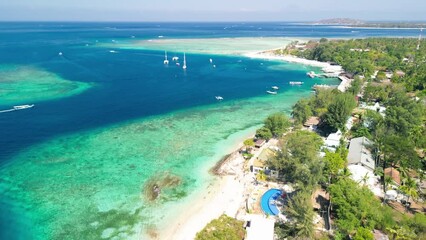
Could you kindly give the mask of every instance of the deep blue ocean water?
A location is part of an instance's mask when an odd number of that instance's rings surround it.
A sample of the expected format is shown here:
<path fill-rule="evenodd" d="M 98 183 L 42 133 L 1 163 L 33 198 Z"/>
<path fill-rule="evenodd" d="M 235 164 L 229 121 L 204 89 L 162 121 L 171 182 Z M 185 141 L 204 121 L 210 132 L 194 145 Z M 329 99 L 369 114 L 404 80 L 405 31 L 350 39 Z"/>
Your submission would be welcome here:
<path fill-rule="evenodd" d="M 264 92 L 265 84 L 261 81 L 247 81 L 256 79 L 256 75 L 260 70 L 262 79 L 280 79 L 281 71 L 266 73 L 259 65 L 258 61 L 245 61 L 243 65 L 221 75 L 224 69 L 217 70 L 218 75 L 213 75 L 201 68 L 201 63 L 209 57 L 198 55 L 189 57 L 193 63 L 190 69 L 201 69 L 202 71 L 189 70 L 186 75 L 179 69 L 172 67 L 166 68 L 158 65 L 163 53 L 147 51 L 127 51 L 123 54 L 110 54 L 102 48 L 82 48 L 86 44 L 91 44 L 94 40 L 107 41 L 114 39 L 127 38 L 132 35 L 139 39 L 150 39 L 161 35 L 170 38 L 262 37 L 301 37 L 314 38 L 329 37 L 356 38 L 376 36 L 417 36 L 419 30 L 405 29 L 349 29 L 330 26 L 316 26 L 287 23 L 0 23 L 0 64 L 15 64 L 37 66 L 60 75 L 64 78 L 77 81 L 99 83 L 98 87 L 79 96 L 38 104 L 37 111 L 22 111 L 0 116 L 0 161 L 4 161 L 5 157 L 23 147 L 56 135 L 113 123 L 125 120 L 211 103 L 211 96 L 218 94 L 226 95 L 228 99 L 236 99 L 258 95 Z M 237 62 L 240 58 L 226 57 L 215 57 L 217 65 Z M 292 71 L 286 71 L 286 78 L 292 78 Z M 58 52 L 67 53 L 62 57 L 58 57 Z M 243 71 L 246 67 L 251 70 Z"/>
<path fill-rule="evenodd" d="M 215 104 L 214 96 L 221 95 L 227 100 L 243 99 L 262 95 L 272 85 L 282 86 L 282 80 L 291 81 L 305 77 L 302 71 L 266 69 L 277 63 L 228 56 L 215 56 L 215 62 L 219 68 L 213 69 L 206 63 L 210 56 L 191 54 L 187 55 L 191 66 L 186 72 L 174 66 L 166 66 L 162 64 L 163 52 L 135 50 L 120 50 L 120 54 L 112 54 L 101 48 L 82 47 L 97 40 L 106 41 L 134 36 L 138 39 L 150 39 L 161 35 L 170 38 L 264 37 L 295 37 L 318 38 L 325 37 L 348 38 L 360 38 L 378 36 L 416 37 L 419 30 L 402 29 L 398 30 L 384 29 L 349 29 L 330 26 L 316 26 L 287 23 L 0 23 L 0 64 L 28 65 L 44 69 L 59 75 L 67 80 L 95 83 L 95 86 L 82 94 L 67 98 L 37 103 L 35 108 L 10 114 L 0 114 L 0 164 L 5 163 L 15 154 L 27 147 L 64 134 L 105 126 L 125 121 L 203 105 Z M 0 239 L 12 223 L 8 206 L 0 206 Z M 58 56 L 58 52 L 63 52 L 64 56 Z"/>

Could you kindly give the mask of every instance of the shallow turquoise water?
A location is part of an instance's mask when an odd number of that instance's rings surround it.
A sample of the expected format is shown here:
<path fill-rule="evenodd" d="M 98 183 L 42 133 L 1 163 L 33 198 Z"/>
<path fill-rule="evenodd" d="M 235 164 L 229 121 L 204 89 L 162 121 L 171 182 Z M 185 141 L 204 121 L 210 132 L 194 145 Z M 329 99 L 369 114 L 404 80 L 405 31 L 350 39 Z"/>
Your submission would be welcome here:
<path fill-rule="evenodd" d="M 232 150 L 235 144 L 262 122 L 267 115 L 279 111 L 289 112 L 291 105 L 299 99 L 309 95 L 312 84 L 328 82 L 335 85 L 336 80 L 308 79 L 305 74 L 310 68 L 305 66 L 260 60 L 253 60 L 238 56 L 187 54 L 188 66 L 187 72 L 174 65 L 163 66 L 163 51 L 155 50 L 119 49 L 117 53 L 111 53 L 109 48 L 97 47 L 94 39 L 98 38 L 105 42 L 127 38 L 136 32 L 142 36 L 156 35 L 159 30 L 145 29 L 107 30 L 98 24 L 77 26 L 72 25 L 56 26 L 47 25 L 23 27 L 19 24 L 5 27 L 0 23 L 0 53 L 0 65 L 20 66 L 24 69 L 37 69 L 28 75 L 53 76 L 54 81 L 61 79 L 70 83 L 97 84 L 94 88 L 80 93 L 57 97 L 38 103 L 35 108 L 0 115 L 0 238 L 5 239 L 89 239 L 110 238 L 126 239 L 134 238 L 151 227 L 161 224 L 169 215 L 169 210 L 189 200 L 188 196 L 203 189 L 215 179 L 206 172 L 217 161 Z M 154 176 L 170 175 L 180 179 L 179 187 L 164 189 L 158 202 L 148 203 L 143 196 L 144 186 Z M 265 91 L 275 85 L 281 87 L 277 96 L 266 95 Z M 288 81 L 305 81 L 304 86 L 289 86 Z M 7 104 L 20 103 L 16 99 L 29 96 L 22 94 Z M 218 94 L 226 99 L 220 103 L 214 100 Z M 208 62 L 213 56 L 216 69 Z"/>
<path fill-rule="evenodd" d="M 73 239 L 85 236 L 86 239 L 97 239 L 105 229 L 113 228 L 115 236 L 135 235 L 141 225 L 148 225 L 157 223 L 165 213 L 151 208 L 146 209 L 147 204 L 142 197 L 142 189 L 145 181 L 153 176 L 167 172 L 180 177 L 182 181 L 181 185 L 175 189 L 164 192 L 158 204 L 182 200 L 190 193 L 200 187 L 205 186 L 205 182 L 212 177 L 206 173 L 205 164 L 212 166 L 218 157 L 229 152 L 229 136 L 260 124 L 263 118 L 275 111 L 289 111 L 290 107 L 296 100 L 309 94 L 306 90 L 292 89 L 275 96 L 268 96 L 215 104 L 127 123 L 66 136 L 32 147 L 14 157 L 13 161 L 1 170 L 1 189 L 4 194 L 11 198 L 29 213 L 29 221 L 40 223 L 35 230 L 55 239 Z"/>

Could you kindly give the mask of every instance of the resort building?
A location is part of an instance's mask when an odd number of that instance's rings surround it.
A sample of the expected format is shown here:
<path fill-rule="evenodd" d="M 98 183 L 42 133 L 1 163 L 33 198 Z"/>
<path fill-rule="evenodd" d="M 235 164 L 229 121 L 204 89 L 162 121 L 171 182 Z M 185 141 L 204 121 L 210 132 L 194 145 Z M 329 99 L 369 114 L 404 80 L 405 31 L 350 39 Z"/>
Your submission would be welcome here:
<path fill-rule="evenodd" d="M 262 147 L 266 142 L 266 140 L 264 139 L 257 139 L 255 142 L 255 147 L 258 148 Z"/>
<path fill-rule="evenodd" d="M 340 130 L 339 130 L 335 133 L 331 133 L 325 140 L 325 147 L 329 150 L 334 152 L 336 149 L 336 148 L 340 146 L 340 140 L 342 136 L 342 134 Z"/>
<path fill-rule="evenodd" d="M 348 156 L 348 169 L 351 173 L 351 178 L 357 182 L 361 185 L 366 186 L 372 191 L 374 195 L 381 197 L 384 195 L 380 182 L 379 177 L 374 175 L 375 162 L 372 154 L 368 147 L 372 145 L 371 141 L 364 137 L 358 137 L 360 138 L 355 138 L 350 141 Z"/>
<path fill-rule="evenodd" d="M 399 186 L 401 183 L 400 172 L 396 169 L 392 167 L 391 167 L 384 169 L 384 175 L 387 176 L 391 177 L 395 185 Z"/>
<path fill-rule="evenodd" d="M 309 129 L 309 130 L 314 131 L 316 130 L 318 125 L 320 121 L 319 117 L 317 117 L 313 116 L 309 118 L 303 125 Z"/>
<path fill-rule="evenodd" d="M 385 117 L 385 115 L 386 107 L 382 106 L 377 102 L 373 105 L 366 105 L 365 103 L 361 103 L 359 108 L 364 109 L 366 109 L 378 112 L 380 114 L 384 117 Z"/>
<path fill-rule="evenodd" d="M 275 222 L 273 218 L 267 218 L 261 215 L 255 215 L 253 214 L 248 216 L 246 224 L 246 236 L 245 240 L 273 240 L 274 238 L 274 226 Z"/>
<path fill-rule="evenodd" d="M 372 145 L 371 141 L 364 137 L 358 137 L 360 138 L 355 138 L 351 139 L 349 147 L 348 157 L 348 165 L 360 165 L 372 171 L 374 171 L 375 167 L 375 162 L 370 150 L 367 148 Z"/>
<path fill-rule="evenodd" d="M 260 172 L 261 171 L 263 171 L 265 174 L 274 178 L 278 178 L 279 172 L 280 171 L 270 169 L 267 167 L 266 162 L 267 160 L 275 155 L 275 151 L 270 148 L 265 148 L 259 155 L 258 157 L 254 159 L 253 164 L 251 167 L 252 172 L 256 174 Z"/>

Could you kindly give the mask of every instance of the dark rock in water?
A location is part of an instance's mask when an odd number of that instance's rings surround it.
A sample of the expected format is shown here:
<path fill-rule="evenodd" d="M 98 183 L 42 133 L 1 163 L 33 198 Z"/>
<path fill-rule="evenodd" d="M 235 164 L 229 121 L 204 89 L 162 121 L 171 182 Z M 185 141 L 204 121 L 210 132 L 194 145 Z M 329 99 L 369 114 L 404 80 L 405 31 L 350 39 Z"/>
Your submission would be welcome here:
<path fill-rule="evenodd" d="M 143 192 L 144 198 L 149 201 L 147 202 L 152 202 L 159 198 L 160 195 L 162 190 L 168 188 L 173 188 L 179 186 L 181 183 L 181 178 L 175 175 L 173 175 L 167 172 L 165 172 L 165 173 L 154 176 L 146 182 L 143 188 Z"/>

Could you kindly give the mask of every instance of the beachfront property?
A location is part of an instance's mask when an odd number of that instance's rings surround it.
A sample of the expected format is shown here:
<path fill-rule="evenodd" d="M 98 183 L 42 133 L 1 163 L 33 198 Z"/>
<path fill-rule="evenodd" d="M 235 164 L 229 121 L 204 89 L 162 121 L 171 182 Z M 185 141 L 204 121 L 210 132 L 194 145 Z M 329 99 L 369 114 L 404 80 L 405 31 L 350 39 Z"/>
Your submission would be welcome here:
<path fill-rule="evenodd" d="M 255 142 L 255 147 L 257 148 L 261 148 L 266 142 L 266 140 L 264 139 L 257 139 Z"/>
<path fill-rule="evenodd" d="M 246 232 L 246 236 L 245 240 L 273 240 L 274 238 L 274 226 L 275 222 L 274 219 L 265 217 L 265 216 L 253 214 L 251 214 L 247 216 L 247 221 L 245 225 Z"/>
<path fill-rule="evenodd" d="M 309 130 L 313 131 L 317 131 L 316 130 L 320 122 L 320 118 L 315 116 L 311 116 L 303 125 L 305 127 Z"/>
<path fill-rule="evenodd" d="M 385 177 L 388 176 L 393 180 L 393 184 L 396 187 L 400 185 L 401 183 L 401 178 L 400 173 L 397 169 L 392 167 L 389 167 L 384 169 L 384 175 Z"/>
<path fill-rule="evenodd" d="M 253 163 L 250 168 L 253 173 L 257 174 L 262 171 L 267 175 L 274 178 L 278 178 L 279 174 L 279 171 L 271 169 L 266 165 L 267 160 L 275 155 L 275 150 L 272 150 L 274 149 L 269 147 L 264 149 L 263 149 L 259 155 L 259 156 L 254 159 Z"/>
<path fill-rule="evenodd" d="M 342 137 L 342 133 L 339 129 L 337 132 L 329 134 L 329 136 L 324 140 L 325 145 L 324 147 L 330 151 L 334 152 L 340 145 L 340 141 Z"/>
<path fill-rule="evenodd" d="M 373 105 L 368 105 L 365 103 L 360 103 L 359 108 L 362 109 L 370 110 L 378 112 L 378 113 L 384 117 L 385 117 L 386 107 L 385 107 L 377 102 Z"/>
<path fill-rule="evenodd" d="M 359 183 L 360 185 L 367 186 L 376 196 L 383 197 L 384 195 L 380 182 L 380 178 L 374 174 L 375 166 L 376 168 L 374 158 L 369 148 L 373 144 L 370 140 L 364 137 L 360 137 L 351 139 L 349 147 L 348 158 L 348 164 L 347 168 L 351 173 L 351 177 L 354 181 Z"/>
<path fill-rule="evenodd" d="M 348 158 L 347 156 L 348 161 L 348 165 L 360 165 L 372 171 L 374 171 L 375 167 L 375 162 L 372 154 L 369 148 L 373 144 L 370 140 L 365 137 L 357 137 L 359 138 L 355 138 L 351 139 L 349 147 Z"/>

